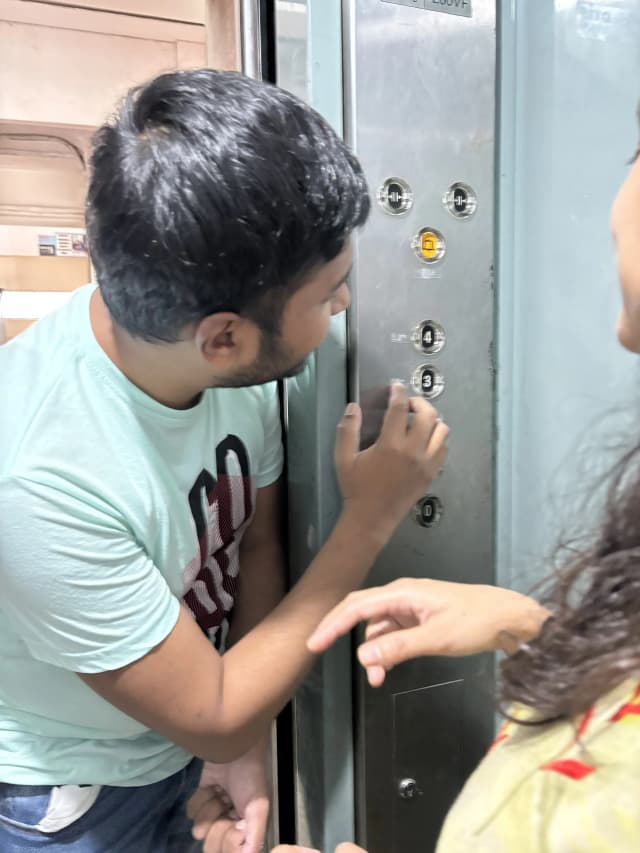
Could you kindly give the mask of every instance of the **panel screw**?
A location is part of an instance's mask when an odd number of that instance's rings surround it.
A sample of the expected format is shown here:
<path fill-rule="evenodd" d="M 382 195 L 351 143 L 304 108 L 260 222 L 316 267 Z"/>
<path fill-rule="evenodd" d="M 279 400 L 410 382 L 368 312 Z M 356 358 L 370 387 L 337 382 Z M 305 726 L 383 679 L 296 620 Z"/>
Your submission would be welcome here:
<path fill-rule="evenodd" d="M 398 794 L 403 799 L 410 800 L 422 795 L 423 791 L 419 787 L 415 779 L 409 778 L 405 778 L 400 781 L 398 785 Z"/>

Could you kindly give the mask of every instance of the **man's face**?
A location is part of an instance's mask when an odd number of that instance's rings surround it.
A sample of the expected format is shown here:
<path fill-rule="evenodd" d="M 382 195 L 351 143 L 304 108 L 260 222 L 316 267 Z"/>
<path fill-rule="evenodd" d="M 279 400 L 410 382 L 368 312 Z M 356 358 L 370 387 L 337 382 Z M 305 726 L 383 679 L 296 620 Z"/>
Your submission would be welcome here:
<path fill-rule="evenodd" d="M 286 301 L 280 322 L 279 332 L 271 334 L 261 330 L 259 352 L 253 363 L 245 368 L 241 368 L 225 378 L 224 385 L 228 387 L 242 387 L 260 384 L 277 379 L 294 376 L 302 370 L 309 355 L 322 343 L 328 332 L 331 317 L 347 309 L 350 303 L 350 294 L 346 283 L 352 264 L 352 247 L 349 241 L 343 251 L 331 261 L 318 267 L 311 272 L 306 282 Z"/>

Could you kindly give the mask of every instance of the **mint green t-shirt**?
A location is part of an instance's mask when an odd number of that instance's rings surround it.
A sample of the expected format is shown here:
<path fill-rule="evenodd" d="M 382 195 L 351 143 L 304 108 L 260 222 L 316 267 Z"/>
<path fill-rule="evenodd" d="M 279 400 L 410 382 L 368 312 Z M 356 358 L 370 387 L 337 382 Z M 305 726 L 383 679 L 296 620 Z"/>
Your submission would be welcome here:
<path fill-rule="evenodd" d="M 276 481 L 283 467 L 277 390 L 274 384 L 241 389 L 210 389 L 191 410 L 174 410 L 154 401 L 127 380 L 96 343 L 89 321 L 89 303 L 94 286 L 79 289 L 60 311 L 43 319 L 0 350 L 0 782 L 32 785 L 88 784 L 141 785 L 160 781 L 185 766 L 192 756 L 115 708 L 92 691 L 76 674 L 114 670 L 144 656 L 168 635 L 176 623 L 181 599 L 218 649 L 223 645 L 237 588 L 239 541 L 254 512 L 256 489 Z"/>

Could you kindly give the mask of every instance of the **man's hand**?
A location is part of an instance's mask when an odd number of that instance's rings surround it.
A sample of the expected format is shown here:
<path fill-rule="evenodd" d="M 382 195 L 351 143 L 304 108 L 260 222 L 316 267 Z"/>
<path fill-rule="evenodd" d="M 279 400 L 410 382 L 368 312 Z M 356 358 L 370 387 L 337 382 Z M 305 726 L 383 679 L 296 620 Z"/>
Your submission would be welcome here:
<path fill-rule="evenodd" d="M 204 765 L 199 788 L 189 801 L 187 809 L 188 816 L 194 821 L 193 834 L 196 839 L 203 840 L 203 853 L 259 853 L 263 846 L 269 811 L 269 800 L 266 774 L 265 747 L 261 744 L 236 761 L 221 765 L 209 763 Z"/>
<path fill-rule="evenodd" d="M 359 452 L 362 411 L 356 404 L 351 404 L 338 427 L 335 455 L 338 480 L 343 499 L 343 515 L 350 518 L 365 530 L 377 529 L 386 541 L 406 514 L 439 475 L 446 459 L 449 428 L 440 420 L 434 407 L 425 400 L 416 397 L 408 398 L 404 386 L 395 382 L 391 387 L 389 401 L 378 440 L 370 448 Z"/>
<path fill-rule="evenodd" d="M 399 663 L 420 656 L 435 655 L 462 656 L 500 649 L 514 652 L 519 641 L 528 641 L 535 637 L 549 614 L 543 607 L 531 599 L 512 590 L 489 586 L 448 582 L 425 579 L 400 579 L 385 586 L 352 593 L 325 617 L 308 641 L 309 650 L 317 653 L 325 651 L 339 636 L 347 633 L 361 621 L 367 622 L 366 641 L 358 650 L 359 661 L 366 670 L 369 683 L 376 688 L 383 683 L 386 673 Z"/>

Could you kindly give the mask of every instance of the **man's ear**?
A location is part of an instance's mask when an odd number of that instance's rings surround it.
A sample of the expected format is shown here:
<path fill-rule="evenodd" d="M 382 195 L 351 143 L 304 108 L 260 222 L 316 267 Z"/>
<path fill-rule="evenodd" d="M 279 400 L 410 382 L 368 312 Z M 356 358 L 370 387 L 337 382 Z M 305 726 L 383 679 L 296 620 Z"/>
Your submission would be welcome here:
<path fill-rule="evenodd" d="M 201 354 L 211 365 L 215 365 L 221 369 L 232 366 L 238 360 L 242 361 L 248 349 L 254 341 L 250 341 L 251 331 L 247 320 L 232 312 L 222 312 L 209 315 L 201 320 L 196 328 L 195 339 L 196 346 Z"/>

